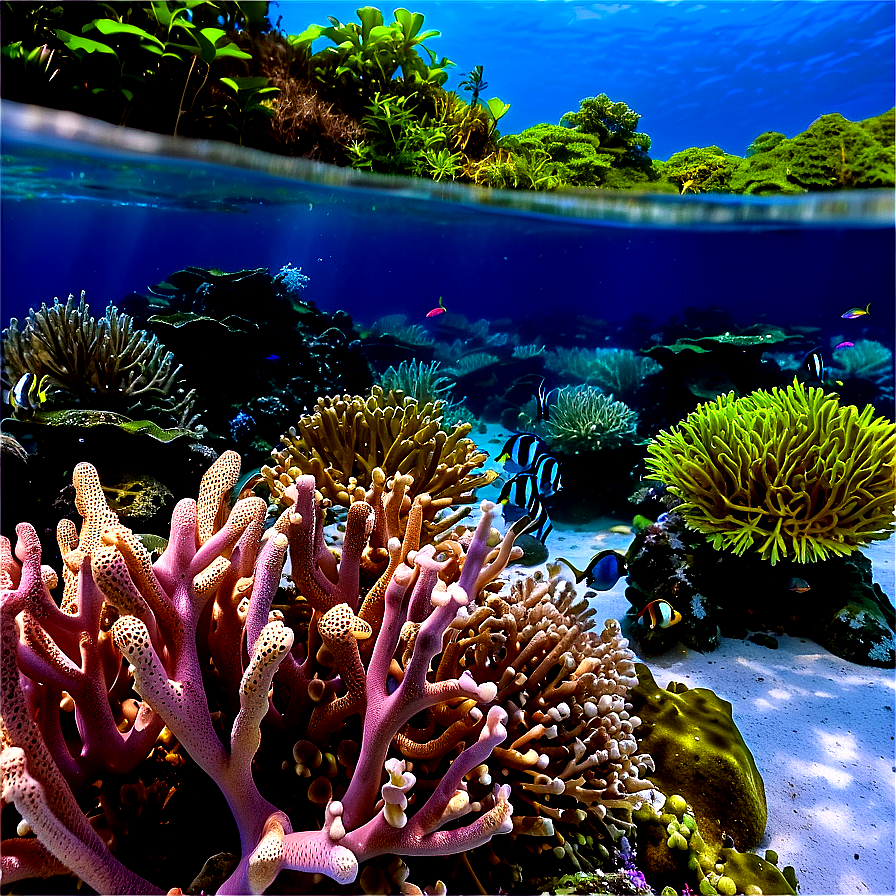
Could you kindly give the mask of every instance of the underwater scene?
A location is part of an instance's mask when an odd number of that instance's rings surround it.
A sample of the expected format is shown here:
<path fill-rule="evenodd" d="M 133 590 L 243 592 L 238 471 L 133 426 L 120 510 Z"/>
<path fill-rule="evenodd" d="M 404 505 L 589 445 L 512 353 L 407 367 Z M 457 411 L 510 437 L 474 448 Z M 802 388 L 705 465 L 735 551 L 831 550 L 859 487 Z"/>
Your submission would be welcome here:
<path fill-rule="evenodd" d="M 347 2 L 2 3 L 0 7 L 0 296 L 1 304 L 0 892 L 4 894 L 621 894 L 630 896 L 896 894 L 896 660 L 894 351 L 896 340 L 895 6 L 887 2 L 435 2 L 380 8 Z"/>

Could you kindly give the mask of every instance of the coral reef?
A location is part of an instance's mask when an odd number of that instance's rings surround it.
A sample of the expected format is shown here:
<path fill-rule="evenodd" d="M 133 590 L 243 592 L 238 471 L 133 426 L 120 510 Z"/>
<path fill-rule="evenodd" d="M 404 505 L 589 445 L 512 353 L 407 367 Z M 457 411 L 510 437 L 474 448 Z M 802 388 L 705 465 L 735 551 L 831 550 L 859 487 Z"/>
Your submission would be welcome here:
<path fill-rule="evenodd" d="M 74 407 L 115 413 L 128 417 L 149 418 L 184 429 L 194 426 L 200 416 L 194 412 L 195 390 L 187 390 L 180 376 L 182 368 L 156 337 L 135 328 L 133 318 L 110 305 L 99 321 L 90 314 L 83 291 L 78 302 L 70 295 L 64 304 L 57 299 L 49 307 L 45 302 L 38 311 L 32 309 L 21 327 L 15 317 L 3 332 L 3 385 L 10 389 L 27 373 L 44 382 L 47 395 L 44 409 Z"/>
<path fill-rule="evenodd" d="M 318 399 L 315 413 L 302 417 L 283 439 L 284 447 L 272 455 L 272 463 L 261 470 L 273 498 L 278 501 L 292 482 L 303 474 L 313 474 L 323 495 L 343 507 L 364 496 L 368 488 L 382 489 L 384 481 L 400 474 L 414 476 L 407 497 L 427 496 L 422 518 L 425 542 L 451 527 L 465 511 L 443 519 L 440 512 L 455 505 L 472 503 L 474 490 L 495 480 L 498 471 L 474 472 L 487 458 L 467 436 L 472 427 L 468 424 L 455 425 L 448 433 L 441 426 L 441 403 L 421 405 L 399 392 L 386 394 L 375 386 L 369 397 L 351 396 Z M 376 482 L 375 469 L 381 469 L 384 480 Z M 380 544 L 385 549 L 386 541 L 379 532 Z M 401 510 L 403 525 L 408 507 Z"/>
<path fill-rule="evenodd" d="M 601 387 L 602 391 L 628 402 L 640 386 L 645 377 L 661 369 L 656 361 L 627 349 L 594 349 L 557 347 L 547 354 L 545 360 L 546 367 L 563 377 L 568 377 L 574 382 Z"/>
<path fill-rule="evenodd" d="M 305 295 L 309 279 L 296 267 L 287 263 L 274 275 L 266 268 L 230 272 L 192 267 L 171 273 L 166 280 L 149 288 L 146 297 L 134 293 L 121 303 L 140 316 L 183 358 L 186 372 L 209 401 L 206 423 L 214 437 L 227 440 L 221 447 L 237 447 L 251 463 L 261 461 L 273 448 L 265 434 L 283 432 L 292 420 L 309 408 L 319 395 L 368 389 L 373 379 L 351 319 L 345 312 L 322 312 Z M 241 357 L 239 376 L 221 376 L 220 358 Z"/>
<path fill-rule="evenodd" d="M 301 477 L 291 488 L 292 508 L 282 515 L 262 548 L 260 539 L 266 505 L 256 497 L 239 500 L 226 515 L 226 497 L 239 477 L 239 456 L 229 451 L 205 475 L 197 501 L 181 500 L 173 512 L 169 545 L 156 563 L 105 502 L 96 472 L 88 463 L 75 468 L 74 479 L 82 526 L 63 520 L 57 537 L 64 548 L 65 591 L 59 608 L 49 593 L 58 580 L 41 563 L 41 545 L 32 526 L 19 524 L 15 561 L 8 539 L 1 542 L 3 663 L 3 795 L 28 823 L 17 838 L 3 842 L 5 882 L 70 870 L 100 893 L 161 893 L 151 866 L 140 875 L 125 866 L 93 829 L 76 800 L 92 780 L 133 771 L 159 741 L 177 745 L 179 760 L 211 777 L 226 800 L 239 837 L 237 864 L 227 877 L 205 885 L 224 893 L 261 893 L 287 868 L 328 876 L 341 884 L 356 880 L 360 863 L 381 855 L 444 855 L 473 848 L 512 828 L 508 786 L 480 784 L 481 798 L 472 804 L 465 781 L 506 737 L 506 713 L 496 705 L 484 712 L 475 705 L 494 701 L 495 683 L 477 683 L 468 671 L 433 682 L 426 677 L 447 628 L 511 558 L 512 534 L 491 554 L 487 545 L 494 505 L 483 504 L 480 525 L 465 541 L 449 541 L 440 560 L 431 546 L 420 549 L 413 532 L 388 544 L 395 563 L 359 605 L 358 570 L 373 523 L 373 507 L 362 501 L 351 505 L 339 567 L 323 543 L 320 500 L 312 477 Z M 316 801 L 323 813 L 309 829 L 293 831 L 291 817 L 264 795 L 251 769 L 261 741 L 264 730 L 305 730 L 313 748 L 335 734 L 333 764 L 344 771 L 329 795 Z M 407 762 L 389 754 L 398 734 L 413 718 L 442 706 L 437 726 L 457 734 L 451 762 L 432 782 L 417 781 Z M 313 611 L 304 627 L 286 625 L 284 612 L 272 608 L 287 550 L 303 604 Z M 271 761 L 257 763 L 278 781 L 269 796 L 287 802 L 302 778 L 278 776 Z M 99 804 L 114 812 L 119 796 L 106 790 Z M 295 817 L 308 825 L 309 793 Z M 299 743 L 292 752 L 317 767 Z M 58 709 L 73 706 L 75 726 Z M 349 745 L 347 719 L 359 739 Z M 214 682 L 227 690 L 222 704 Z M 360 640 L 371 645 L 360 658 Z"/>
<path fill-rule="evenodd" d="M 641 748 L 652 757 L 656 767 L 652 776 L 653 783 L 663 792 L 681 794 L 688 802 L 699 825 L 704 842 L 716 851 L 722 847 L 727 835 L 739 851 L 753 848 L 762 840 L 767 820 L 767 807 L 763 781 L 752 756 L 733 720 L 731 704 L 706 688 L 687 688 L 684 684 L 672 682 L 665 688 L 658 687 L 647 667 L 640 663 L 636 665 L 638 684 L 632 692 L 633 712 L 642 720 L 638 735 Z"/>
<path fill-rule="evenodd" d="M 896 430 L 891 422 L 876 416 L 870 405 L 860 412 L 854 405 L 841 406 L 837 397 L 795 381 L 785 389 L 759 390 L 739 399 L 729 394 L 702 405 L 669 431 L 661 432 L 648 446 L 647 468 L 685 502 L 678 508 L 690 527 L 705 534 L 712 545 L 741 555 L 750 550 L 774 564 L 789 556 L 803 563 L 846 554 L 871 541 L 892 535 L 896 494 L 893 451 L 896 444 Z"/>
<path fill-rule="evenodd" d="M 651 757 L 638 746 L 638 719 L 632 712 L 628 694 L 638 681 L 633 674 L 635 659 L 615 620 L 607 620 L 600 631 L 594 625 L 594 612 L 571 583 L 557 576 L 546 580 L 538 572 L 496 595 L 485 596 L 467 619 L 458 619 L 451 627 L 458 634 L 444 652 L 437 671 L 437 679 L 469 670 L 477 681 L 492 681 L 497 687 L 496 703 L 508 713 L 508 742 L 495 750 L 486 764 L 490 779 L 509 784 L 515 811 L 512 836 L 478 850 L 473 862 L 492 878 L 491 893 L 498 882 L 504 888 L 519 882 L 519 869 L 548 854 L 580 871 L 602 867 L 621 836 L 632 831 L 632 813 L 652 784 L 646 778 L 653 767 Z M 503 877 L 500 868 L 513 872 L 513 880 Z"/>
<path fill-rule="evenodd" d="M 859 378 L 872 380 L 881 384 L 893 378 L 893 354 L 891 350 L 881 343 L 874 340 L 859 339 L 846 350 L 842 350 L 834 356 L 834 363 L 837 373 L 846 379 Z"/>
<path fill-rule="evenodd" d="M 634 439 L 636 435 L 638 414 L 622 402 L 614 400 L 598 388 L 591 386 L 578 386 L 559 389 L 549 417 L 542 425 L 550 447 L 566 454 L 577 454 L 616 448 Z"/>
<path fill-rule="evenodd" d="M 642 656 L 663 653 L 679 641 L 696 650 L 711 651 L 719 645 L 720 636 L 747 639 L 775 648 L 775 635 L 785 633 L 814 640 L 835 655 L 858 664 L 892 668 L 896 663 L 896 612 L 883 590 L 873 581 L 870 561 L 859 552 L 805 564 L 783 559 L 773 566 L 754 552 L 739 556 L 713 548 L 703 534 L 687 527 L 678 500 L 658 487 L 652 501 L 643 502 L 638 511 L 651 512 L 646 505 L 653 504 L 662 510 L 656 521 L 640 531 L 627 552 L 628 584 L 625 595 L 633 606 L 621 619 L 624 635 L 636 643 Z M 683 617 L 681 622 L 670 629 L 652 629 L 638 620 L 647 604 L 656 599 L 666 600 Z"/>

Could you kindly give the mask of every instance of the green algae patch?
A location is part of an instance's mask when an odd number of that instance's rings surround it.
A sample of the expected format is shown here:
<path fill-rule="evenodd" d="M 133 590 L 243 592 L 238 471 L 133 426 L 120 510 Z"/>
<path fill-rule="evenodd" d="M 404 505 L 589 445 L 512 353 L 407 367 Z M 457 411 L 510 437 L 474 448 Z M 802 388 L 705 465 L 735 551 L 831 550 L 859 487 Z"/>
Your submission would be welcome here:
<path fill-rule="evenodd" d="M 682 684 L 673 682 L 665 689 L 658 687 L 647 665 L 636 664 L 639 685 L 631 693 L 635 713 L 643 722 L 638 730 L 640 749 L 653 757 L 657 769 L 650 779 L 663 793 L 681 794 L 692 808 L 705 842 L 715 852 L 722 848 L 725 835 L 729 836 L 740 851 L 758 845 L 764 833 L 768 815 L 764 785 L 752 755 L 733 720 L 731 704 L 705 688 L 688 689 Z"/>

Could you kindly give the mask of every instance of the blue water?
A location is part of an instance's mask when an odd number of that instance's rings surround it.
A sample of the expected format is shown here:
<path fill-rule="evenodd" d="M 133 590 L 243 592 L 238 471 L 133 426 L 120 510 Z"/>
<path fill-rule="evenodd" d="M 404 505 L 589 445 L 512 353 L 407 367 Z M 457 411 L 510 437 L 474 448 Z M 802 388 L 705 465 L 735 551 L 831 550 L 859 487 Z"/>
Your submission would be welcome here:
<path fill-rule="evenodd" d="M 859 0 L 750 0 L 746 2 L 570 2 L 422 0 L 404 5 L 425 15 L 424 28 L 442 32 L 428 43 L 433 51 L 457 63 L 445 87 L 460 90 L 461 73 L 483 64 L 488 96 L 497 96 L 512 106 L 499 125 L 503 133 L 514 133 L 540 122 L 558 123 L 564 112 L 576 110 L 581 99 L 601 92 L 641 113 L 640 130 L 652 136 L 651 157 L 664 160 L 679 149 L 713 144 L 741 156 L 756 135 L 772 129 L 794 137 L 820 115 L 835 111 L 854 121 L 880 114 L 894 105 L 894 46 L 896 3 Z M 299 33 L 312 23 L 327 24 L 327 16 L 357 22 L 356 9 L 363 4 L 349 0 L 303 0 L 271 4 L 270 19 L 288 33 Z M 379 5 L 388 20 L 398 3 Z M 313 46 L 316 51 L 327 44 L 324 37 Z"/>
<path fill-rule="evenodd" d="M 151 135 L 145 137 L 97 122 L 84 129 L 78 140 L 53 135 L 57 123 L 73 119 L 5 106 L 3 131 L 2 270 L 3 320 L 84 289 L 94 314 L 190 265 L 231 270 L 296 264 L 311 278 L 305 295 L 325 311 L 346 310 L 363 324 L 399 311 L 420 322 L 441 296 L 450 311 L 512 324 L 564 314 L 585 315 L 621 325 L 636 315 L 661 325 L 690 308 L 723 307 L 742 325 L 760 322 L 821 327 L 824 335 L 837 335 L 847 306 L 878 300 L 867 337 L 892 340 L 895 253 L 891 191 L 860 191 L 778 199 L 676 196 L 652 198 L 592 191 L 585 197 L 506 192 L 364 175 L 300 160 L 281 160 L 239 147 L 213 147 Z M 235 166 L 209 162 L 209 150 Z M 168 158 L 165 153 L 196 154 L 197 158 Z"/>

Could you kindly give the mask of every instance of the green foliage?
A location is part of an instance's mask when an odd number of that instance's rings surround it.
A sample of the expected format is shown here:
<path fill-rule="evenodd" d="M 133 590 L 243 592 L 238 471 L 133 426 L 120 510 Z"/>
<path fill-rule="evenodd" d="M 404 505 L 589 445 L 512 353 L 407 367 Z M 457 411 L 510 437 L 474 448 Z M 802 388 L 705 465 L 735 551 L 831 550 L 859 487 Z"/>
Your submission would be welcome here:
<path fill-rule="evenodd" d="M 785 135 L 779 132 L 769 131 L 771 132 L 764 132 L 755 138 L 748 147 L 746 154 L 748 158 L 763 152 L 769 151 L 786 139 Z"/>
<path fill-rule="evenodd" d="M 226 121 L 231 107 L 234 111 L 236 135 L 241 135 L 248 121 L 257 116 L 251 103 L 234 102 L 232 89 L 214 74 L 222 75 L 221 62 L 252 58 L 229 38 L 227 28 L 267 28 L 267 3 L 213 3 L 208 0 L 161 0 L 143 4 L 77 3 L 39 9 L 40 4 L 7 4 L 4 8 L 4 37 L 12 33 L 21 38 L 4 46 L 4 96 L 66 108 L 111 121 L 164 132 L 182 133 L 185 117 L 191 122 L 188 131 L 194 134 L 202 121 Z M 7 79 L 16 78 L 12 91 L 6 90 Z"/>
<path fill-rule="evenodd" d="M 556 178 L 556 186 L 599 186 L 605 178 L 606 169 L 612 167 L 615 157 L 611 154 L 601 152 L 600 140 L 594 135 L 578 132 L 558 125 L 538 124 L 519 133 L 516 153 L 530 155 L 543 153 L 552 165 L 552 171 Z"/>
<path fill-rule="evenodd" d="M 731 178 L 731 190 L 742 193 L 799 193 L 807 191 L 847 188 L 896 187 L 896 167 L 894 163 L 894 109 L 881 115 L 861 122 L 851 122 L 836 113 L 821 116 L 805 131 L 791 139 L 776 140 L 779 135 L 772 133 L 762 134 L 751 146 L 751 152 Z"/>
<path fill-rule="evenodd" d="M 401 8 L 395 9 L 393 22 L 386 26 L 380 9 L 368 6 L 356 10 L 361 23 L 343 23 L 334 17 L 328 17 L 331 26 L 312 24 L 298 35 L 288 37 L 292 45 L 309 49 L 321 37 L 327 37 L 333 44 L 313 54 L 312 61 L 317 79 L 322 82 L 331 81 L 349 83 L 367 93 L 374 89 L 382 89 L 400 68 L 403 79 L 410 81 L 430 82 L 441 87 L 447 79 L 447 70 L 455 64 L 444 57 L 437 61 L 436 56 L 425 44 L 428 39 L 439 36 L 440 32 L 433 30 L 421 31 L 425 16 Z M 429 57 L 428 64 L 417 51 L 422 49 Z"/>
<path fill-rule="evenodd" d="M 597 136 L 604 151 L 629 156 L 647 153 L 651 145 L 650 136 L 635 132 L 641 116 L 632 110 L 624 103 L 611 101 L 606 94 L 601 94 L 596 97 L 587 97 L 582 100 L 578 111 L 565 113 L 560 121 L 582 133 Z"/>
<path fill-rule="evenodd" d="M 742 161 L 740 157 L 728 154 L 715 145 L 706 147 L 692 147 L 673 154 L 666 163 L 658 163 L 662 178 L 666 181 L 676 186 L 680 193 L 730 192 L 730 179 Z"/>

